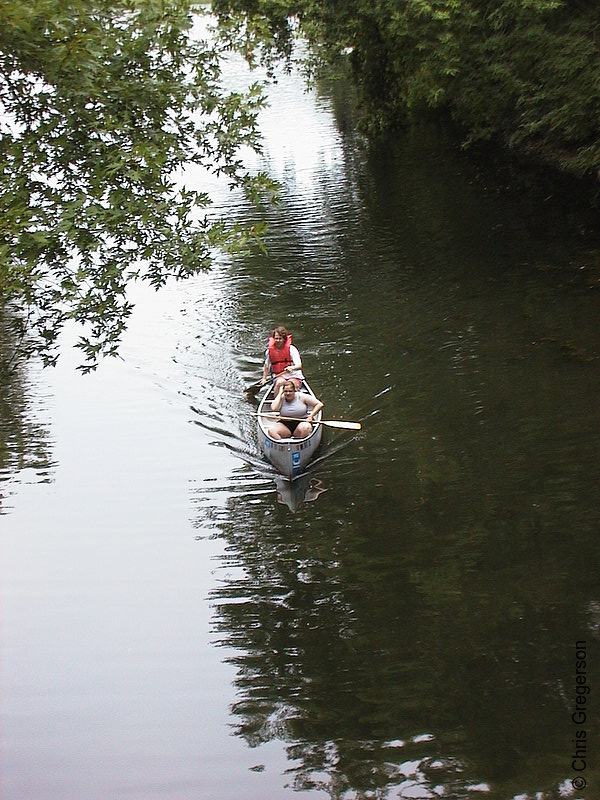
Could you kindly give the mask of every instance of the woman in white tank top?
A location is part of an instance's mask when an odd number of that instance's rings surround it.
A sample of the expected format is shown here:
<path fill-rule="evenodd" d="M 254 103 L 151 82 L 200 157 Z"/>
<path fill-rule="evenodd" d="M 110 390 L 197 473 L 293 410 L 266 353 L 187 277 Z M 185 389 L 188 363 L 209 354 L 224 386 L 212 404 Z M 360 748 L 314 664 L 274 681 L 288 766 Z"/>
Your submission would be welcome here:
<path fill-rule="evenodd" d="M 293 420 L 286 421 L 280 420 L 269 429 L 269 436 L 274 439 L 289 438 L 304 438 L 311 433 L 314 416 L 323 408 L 324 404 L 313 396 L 306 393 L 297 391 L 295 381 L 287 380 L 280 388 L 271 405 L 271 411 L 280 412 L 282 417 L 302 418 L 300 422 Z"/>

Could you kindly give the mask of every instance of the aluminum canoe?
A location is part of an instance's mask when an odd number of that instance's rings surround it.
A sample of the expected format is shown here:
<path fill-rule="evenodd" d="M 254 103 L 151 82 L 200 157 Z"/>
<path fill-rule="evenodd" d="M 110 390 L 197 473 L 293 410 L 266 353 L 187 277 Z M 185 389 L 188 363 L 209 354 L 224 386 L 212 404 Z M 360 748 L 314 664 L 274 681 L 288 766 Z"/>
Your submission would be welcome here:
<path fill-rule="evenodd" d="M 302 439 L 293 437 L 277 440 L 271 438 L 268 432 L 269 428 L 273 423 L 273 419 L 259 415 L 270 412 L 270 407 L 274 397 L 273 385 L 270 385 L 260 399 L 257 420 L 258 438 L 261 449 L 265 456 L 280 474 L 292 480 L 302 474 L 313 457 L 321 442 L 322 436 L 322 425 L 314 425 L 310 435 Z M 307 382 L 304 379 L 299 390 L 315 396 Z M 321 419 L 321 410 L 316 416 L 316 421 Z"/>

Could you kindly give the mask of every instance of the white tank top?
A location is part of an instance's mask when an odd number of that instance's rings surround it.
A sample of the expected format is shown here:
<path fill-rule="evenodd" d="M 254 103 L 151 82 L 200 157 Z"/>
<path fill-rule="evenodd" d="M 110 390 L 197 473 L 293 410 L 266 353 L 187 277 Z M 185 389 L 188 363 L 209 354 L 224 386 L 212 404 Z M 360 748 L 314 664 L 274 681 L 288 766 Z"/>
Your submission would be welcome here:
<path fill-rule="evenodd" d="M 280 415 L 286 417 L 292 417 L 305 418 L 309 413 L 307 404 L 301 399 L 303 395 L 297 392 L 292 402 L 287 402 L 284 398 L 281 406 Z"/>

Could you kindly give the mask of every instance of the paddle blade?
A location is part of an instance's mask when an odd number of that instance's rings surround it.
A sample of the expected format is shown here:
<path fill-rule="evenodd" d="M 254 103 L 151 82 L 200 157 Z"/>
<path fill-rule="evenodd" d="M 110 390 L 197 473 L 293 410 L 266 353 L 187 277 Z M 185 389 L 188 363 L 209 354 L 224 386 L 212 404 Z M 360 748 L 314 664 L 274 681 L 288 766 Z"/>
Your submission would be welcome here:
<path fill-rule="evenodd" d="M 320 424 L 330 427 L 349 430 L 361 430 L 362 426 L 360 422 L 343 421 L 327 420 L 322 420 Z"/>

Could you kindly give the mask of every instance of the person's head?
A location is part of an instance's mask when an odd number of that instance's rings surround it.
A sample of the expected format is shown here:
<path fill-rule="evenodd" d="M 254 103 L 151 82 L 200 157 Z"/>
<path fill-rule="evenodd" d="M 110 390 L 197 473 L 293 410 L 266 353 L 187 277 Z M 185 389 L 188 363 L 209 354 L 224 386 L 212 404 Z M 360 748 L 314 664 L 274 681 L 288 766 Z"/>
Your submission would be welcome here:
<path fill-rule="evenodd" d="M 280 325 L 275 328 L 272 335 L 276 346 L 278 347 L 282 347 L 286 340 L 289 334 L 287 330 L 284 326 Z"/>
<path fill-rule="evenodd" d="M 283 385 L 283 393 L 285 398 L 289 400 L 294 398 L 295 394 L 297 390 L 297 384 L 292 380 L 287 380 Z"/>

